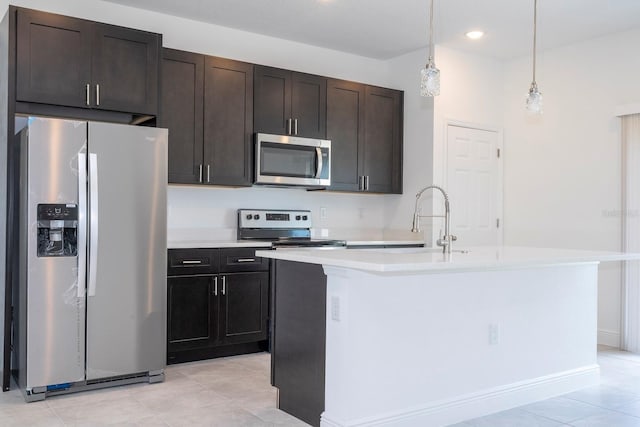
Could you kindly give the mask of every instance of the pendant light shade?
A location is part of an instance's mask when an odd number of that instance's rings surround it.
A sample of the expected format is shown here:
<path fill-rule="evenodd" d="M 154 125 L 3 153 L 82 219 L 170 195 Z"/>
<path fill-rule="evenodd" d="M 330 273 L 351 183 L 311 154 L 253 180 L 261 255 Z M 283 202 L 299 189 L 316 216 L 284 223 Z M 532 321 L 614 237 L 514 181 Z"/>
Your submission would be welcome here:
<path fill-rule="evenodd" d="M 533 76 L 532 81 L 526 101 L 526 110 L 533 114 L 542 114 L 542 93 L 539 91 L 536 80 L 536 52 L 537 30 L 537 0 L 534 0 L 534 4 L 533 49 Z"/>
<path fill-rule="evenodd" d="M 421 77 L 420 92 L 421 96 L 429 97 L 433 97 L 440 94 L 440 70 L 436 67 L 434 59 L 433 30 L 433 18 L 434 0 L 430 0 L 430 8 L 429 41 L 429 57 L 426 66 L 421 71 Z"/>

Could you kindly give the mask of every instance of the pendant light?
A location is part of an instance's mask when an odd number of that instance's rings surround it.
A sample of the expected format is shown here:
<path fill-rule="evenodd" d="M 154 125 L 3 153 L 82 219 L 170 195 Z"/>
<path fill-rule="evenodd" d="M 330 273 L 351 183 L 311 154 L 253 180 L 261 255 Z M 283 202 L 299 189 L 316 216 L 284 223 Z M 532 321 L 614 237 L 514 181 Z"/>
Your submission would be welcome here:
<path fill-rule="evenodd" d="M 436 67 L 434 59 L 433 30 L 433 18 L 434 0 L 430 0 L 430 14 L 429 37 L 429 57 L 426 66 L 421 71 L 421 79 L 420 92 L 421 96 L 429 97 L 433 97 L 440 94 L 440 70 Z"/>
<path fill-rule="evenodd" d="M 536 70 L 536 49 L 537 27 L 537 0 L 534 0 L 534 4 L 533 49 L 533 78 L 526 101 L 526 110 L 533 114 L 542 114 L 542 93 L 538 89 L 535 76 Z"/>

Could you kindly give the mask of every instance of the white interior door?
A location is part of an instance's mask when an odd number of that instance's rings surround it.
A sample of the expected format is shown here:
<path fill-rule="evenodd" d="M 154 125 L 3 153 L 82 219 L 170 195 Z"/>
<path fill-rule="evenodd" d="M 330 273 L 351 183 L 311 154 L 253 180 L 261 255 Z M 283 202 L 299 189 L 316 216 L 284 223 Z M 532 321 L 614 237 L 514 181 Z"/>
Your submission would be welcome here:
<path fill-rule="evenodd" d="M 457 236 L 458 240 L 455 246 L 459 247 L 485 245 L 497 245 L 502 243 L 501 223 L 502 209 L 502 184 L 500 171 L 499 132 L 453 125 L 447 125 L 447 186 L 451 207 L 451 227 L 453 234 Z"/>

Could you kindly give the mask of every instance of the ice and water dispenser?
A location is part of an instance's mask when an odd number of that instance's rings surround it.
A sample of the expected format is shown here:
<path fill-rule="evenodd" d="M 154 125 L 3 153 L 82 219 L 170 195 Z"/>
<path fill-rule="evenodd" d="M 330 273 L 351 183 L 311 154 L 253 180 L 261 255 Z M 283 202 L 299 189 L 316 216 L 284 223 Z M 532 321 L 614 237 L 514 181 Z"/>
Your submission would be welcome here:
<path fill-rule="evenodd" d="M 37 240 L 38 238 L 37 253 L 37 257 L 70 257 L 77 256 L 77 239 L 78 217 L 78 208 L 76 204 L 37 204 L 37 225 L 38 229 Z"/>

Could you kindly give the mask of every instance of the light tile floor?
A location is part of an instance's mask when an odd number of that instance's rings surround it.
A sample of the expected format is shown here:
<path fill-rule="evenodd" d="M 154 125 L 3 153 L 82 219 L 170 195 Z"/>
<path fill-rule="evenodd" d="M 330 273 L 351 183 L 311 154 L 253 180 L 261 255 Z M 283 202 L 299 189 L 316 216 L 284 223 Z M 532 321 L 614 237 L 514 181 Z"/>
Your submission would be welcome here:
<path fill-rule="evenodd" d="M 41 402 L 25 403 L 20 392 L 16 389 L 0 394 L 0 426 L 99 426 L 104 425 L 137 426 L 272 426 L 302 427 L 306 424 L 275 408 L 276 390 L 269 385 L 269 354 L 261 353 L 169 366 L 166 371 L 166 381 L 160 384 L 141 384 L 53 397 Z M 640 356 L 601 346 L 598 355 L 601 371 L 601 384 L 562 396 L 457 424 L 457 427 L 479 426 L 496 427 L 572 426 L 579 427 L 615 427 L 640 426 Z"/>

